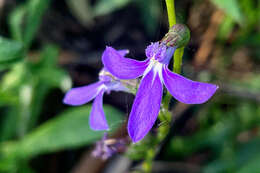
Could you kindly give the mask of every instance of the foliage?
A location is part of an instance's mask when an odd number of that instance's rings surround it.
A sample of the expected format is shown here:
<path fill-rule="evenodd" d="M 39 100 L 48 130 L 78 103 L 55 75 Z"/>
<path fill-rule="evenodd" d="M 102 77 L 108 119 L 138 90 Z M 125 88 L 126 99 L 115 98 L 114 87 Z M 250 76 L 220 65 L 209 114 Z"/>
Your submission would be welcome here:
<path fill-rule="evenodd" d="M 215 98 L 204 105 L 192 106 L 178 117 L 173 116 L 175 120 L 167 139 L 157 148 L 151 148 L 158 141 L 154 140 L 155 129 L 143 142 L 136 144 L 131 144 L 127 156 L 133 160 L 141 160 L 145 158 L 154 158 L 149 154 L 152 149 L 160 152 L 156 159 L 179 163 L 183 162 L 201 167 L 201 172 L 210 173 L 232 172 L 245 173 L 259 173 L 260 152 L 259 147 L 260 142 L 259 129 L 260 122 L 259 95 L 260 84 L 259 67 L 260 53 L 259 49 L 260 41 L 259 25 L 260 13 L 260 3 L 252 0 L 210 0 L 215 9 L 219 9 L 225 14 L 218 28 L 214 48 L 211 53 L 212 57 L 205 66 L 205 70 L 197 75 L 207 80 L 213 80 L 220 85 L 220 90 Z M 104 132 L 93 132 L 88 126 L 89 105 L 72 108 L 65 107 L 62 103 L 62 93 L 71 88 L 72 81 L 67 71 L 59 63 L 59 59 L 63 50 L 60 45 L 44 41 L 38 38 L 41 34 L 38 29 L 42 27 L 42 20 L 54 1 L 48 0 L 27 0 L 16 2 L 8 12 L 6 19 L 7 26 L 0 29 L 0 86 L 0 172 L 13 173 L 17 172 L 34 173 L 30 162 L 41 155 L 72 149 L 77 149 L 91 145 L 101 138 Z M 98 0 L 94 1 L 86 0 L 65 0 L 74 20 L 79 21 L 88 31 L 97 29 L 94 26 L 98 21 L 117 16 L 120 12 L 135 8 L 140 15 L 140 19 L 136 19 L 150 36 L 156 37 L 153 41 L 158 40 L 157 30 L 167 28 L 163 13 L 164 9 L 160 0 Z M 123 121 L 123 113 L 111 106 L 105 105 L 104 109 L 111 129 L 108 133 L 114 132 Z M 180 1 L 176 3 L 177 21 L 183 21 L 183 16 L 195 16 L 198 14 L 189 14 L 188 7 L 198 6 L 209 2 L 205 0 L 195 1 Z M 191 30 L 192 44 L 185 50 L 183 66 L 184 73 L 193 72 L 193 67 L 189 66 L 191 58 L 200 41 L 196 40 L 196 34 Z M 169 122 L 160 122 L 154 129 L 158 128 Z M 84 59 L 78 63 L 93 62 Z M 127 38 L 130 27 L 123 35 Z M 144 38 L 137 34 L 129 37 L 132 37 Z M 75 28 L 71 27 L 73 31 L 78 32 Z M 132 48 L 131 40 L 128 46 Z M 146 43 L 141 43 L 144 48 Z M 179 14 L 180 11 L 187 14 Z M 55 92 L 55 96 L 49 95 Z M 200 28 L 204 27 L 202 22 Z"/>
<path fill-rule="evenodd" d="M 99 139 L 103 136 L 103 131 L 97 132 L 90 129 L 88 125 L 89 114 L 91 107 L 89 106 L 84 106 L 82 107 L 69 109 L 63 113 L 60 114 L 56 117 L 41 125 L 30 133 L 24 136 L 21 140 L 4 143 L 1 146 L 0 171 L 5 171 L 14 172 L 14 170 L 20 170 L 20 166 L 19 162 L 23 160 L 28 160 L 37 155 L 52 152 L 63 150 L 65 149 L 78 147 L 90 144 Z M 107 115 L 114 115 L 112 116 L 108 116 L 108 121 L 112 131 L 116 129 L 121 121 L 122 116 L 120 112 L 109 106 L 105 106 L 104 109 Z M 16 165 L 14 167 L 10 165 Z"/>
<path fill-rule="evenodd" d="M 2 72 L 2 78 L 0 82 L 0 110 L 2 114 L 1 118 L 0 135 L 1 148 L 0 153 L 0 172 L 34 172 L 28 164 L 31 159 L 40 154 L 42 154 L 70 148 L 88 145 L 101 138 L 104 132 L 95 132 L 90 129 L 88 125 L 88 117 L 90 110 L 90 106 L 87 106 L 69 109 L 63 113 L 55 115 L 55 117 L 45 122 L 39 126 L 40 117 L 45 106 L 45 100 L 51 90 L 55 89 L 59 89 L 64 92 L 71 88 L 71 80 L 67 72 L 57 65 L 59 54 L 59 48 L 51 44 L 46 44 L 32 53 L 31 48 L 39 27 L 40 27 L 42 18 L 47 9 L 50 4 L 50 0 L 29 0 L 14 9 L 9 16 L 8 21 L 12 40 L 4 37 L 0 37 L 0 69 Z M 111 132 L 117 128 L 122 119 L 122 113 L 118 111 L 110 106 L 105 106 L 104 109 L 108 116 L 108 121 L 111 126 Z M 62 102 L 62 100 L 57 101 Z"/>

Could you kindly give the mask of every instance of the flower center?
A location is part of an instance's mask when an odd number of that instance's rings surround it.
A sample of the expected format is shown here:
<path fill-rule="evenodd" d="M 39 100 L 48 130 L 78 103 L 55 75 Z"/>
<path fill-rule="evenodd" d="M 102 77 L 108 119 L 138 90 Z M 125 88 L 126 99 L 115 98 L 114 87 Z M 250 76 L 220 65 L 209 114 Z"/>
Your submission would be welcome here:
<path fill-rule="evenodd" d="M 146 56 L 152 61 L 153 61 L 152 59 L 159 61 L 160 63 L 168 65 L 176 49 L 176 47 L 168 47 L 163 43 L 155 42 L 157 43 L 153 43 L 146 48 Z"/>
<path fill-rule="evenodd" d="M 156 74 L 160 74 L 159 75 L 161 79 L 162 74 L 161 74 L 162 72 L 163 64 L 154 57 L 153 56 L 150 60 L 149 64 L 145 71 L 143 75 L 144 76 L 149 73 L 152 69 L 154 73 L 154 77 Z"/>

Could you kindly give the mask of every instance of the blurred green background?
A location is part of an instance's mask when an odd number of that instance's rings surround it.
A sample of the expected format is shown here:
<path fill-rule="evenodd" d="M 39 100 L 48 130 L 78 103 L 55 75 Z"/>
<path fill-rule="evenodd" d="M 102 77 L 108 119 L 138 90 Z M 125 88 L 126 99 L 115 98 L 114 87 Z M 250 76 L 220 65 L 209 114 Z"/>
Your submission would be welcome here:
<path fill-rule="evenodd" d="M 0 139 L 0 172 L 7 173 L 43 173 L 70 172 L 74 173 L 121 172 L 109 169 L 109 165 L 125 165 L 114 158 L 106 162 L 92 158 L 89 153 L 93 150 L 93 144 L 103 136 L 103 132 L 97 132 L 91 131 L 88 125 L 88 115 L 92 104 L 79 107 L 70 107 L 62 104 L 62 100 L 65 92 L 72 87 L 89 84 L 97 80 L 99 71 L 102 67 L 101 56 L 106 44 L 119 49 L 130 49 L 129 57 L 137 59 L 145 59 L 144 50 L 150 43 L 161 39 L 166 32 L 168 27 L 166 10 L 164 1 L 158 0 L 0 0 Z M 216 83 L 221 87 L 213 98 L 204 105 L 184 105 L 172 99 L 172 113 L 174 120 L 170 134 L 162 145 L 154 163 L 153 172 L 188 173 L 198 172 L 205 173 L 260 173 L 260 167 L 260 72 L 260 0 L 176 0 L 177 21 L 188 25 L 191 31 L 191 40 L 185 51 L 183 61 L 183 75 L 194 80 Z M 125 93 L 113 93 L 104 97 L 104 107 L 111 129 L 110 133 L 120 133 L 124 135 L 124 124 L 130 111 L 133 96 Z M 143 159 L 146 148 L 138 148 L 132 153 L 124 172 L 131 172 L 137 169 L 139 161 Z M 164 123 L 155 125 L 154 129 Z"/>

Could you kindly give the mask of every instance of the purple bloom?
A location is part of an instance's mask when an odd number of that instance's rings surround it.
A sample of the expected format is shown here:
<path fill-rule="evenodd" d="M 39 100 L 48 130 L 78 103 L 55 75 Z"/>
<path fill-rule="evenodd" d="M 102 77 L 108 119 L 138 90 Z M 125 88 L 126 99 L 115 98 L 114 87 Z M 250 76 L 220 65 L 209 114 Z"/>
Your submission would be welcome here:
<path fill-rule="evenodd" d="M 89 121 L 91 129 L 96 130 L 107 130 L 110 128 L 109 127 L 106 120 L 103 108 L 103 96 L 105 92 L 109 94 L 111 90 L 116 91 L 130 91 L 124 86 L 123 86 L 119 80 L 113 76 L 112 76 L 104 67 L 99 74 L 99 81 L 95 83 L 85 86 L 76 88 L 72 88 L 71 90 L 67 92 L 63 100 L 64 103 L 70 105 L 75 106 L 82 105 L 89 102 L 94 99 L 94 100 L 90 114 Z M 127 50 L 123 50 L 121 51 L 116 51 L 118 55 L 119 55 L 123 57 L 128 51 Z"/>
<path fill-rule="evenodd" d="M 152 127 L 156 120 L 160 110 L 161 101 L 163 93 L 163 83 L 174 98 L 181 102 L 188 104 L 200 104 L 205 102 L 214 94 L 218 87 L 218 86 L 211 84 L 198 82 L 190 80 L 178 74 L 172 72 L 168 69 L 168 65 L 177 47 L 168 47 L 164 44 L 157 42 L 148 46 L 145 53 L 148 58 L 144 61 L 138 61 L 126 58 L 119 54 L 116 50 L 111 47 L 107 47 L 102 57 L 102 60 L 105 67 L 112 74 L 120 79 L 129 79 L 136 78 L 140 76 L 143 76 L 133 104 L 128 123 L 128 132 L 133 142 L 137 142 L 143 138 L 149 131 Z"/>
<path fill-rule="evenodd" d="M 104 160 L 106 160 L 111 157 L 117 153 L 121 153 L 126 151 L 127 145 L 127 139 L 116 139 L 110 138 L 109 140 L 107 133 L 105 133 L 103 137 L 100 141 L 96 142 L 96 144 L 95 148 L 92 153 L 92 157 L 93 156 L 97 158 L 100 158 Z"/>

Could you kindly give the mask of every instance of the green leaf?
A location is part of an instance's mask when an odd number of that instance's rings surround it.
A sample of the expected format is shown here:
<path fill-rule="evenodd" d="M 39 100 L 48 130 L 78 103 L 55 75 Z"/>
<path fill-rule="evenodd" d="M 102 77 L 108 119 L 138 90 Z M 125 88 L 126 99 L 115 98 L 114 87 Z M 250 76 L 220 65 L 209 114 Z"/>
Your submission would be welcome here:
<path fill-rule="evenodd" d="M 53 152 L 64 149 L 69 148 L 77 147 L 93 143 L 94 142 L 102 137 L 105 131 L 94 131 L 90 129 L 88 121 L 91 107 L 90 104 L 86 106 L 72 108 L 64 112 L 53 119 L 47 122 L 36 129 L 31 133 L 24 137 L 22 141 L 17 143 L 10 149 L 8 154 L 11 154 L 14 152 L 19 152 L 19 156 L 28 158 L 36 155 L 46 153 Z M 110 126 L 110 132 L 114 130 L 119 126 L 122 121 L 122 113 L 110 106 L 105 105 L 104 108 L 107 120 Z"/>
<path fill-rule="evenodd" d="M 220 26 L 218 34 L 218 38 L 222 40 L 227 40 L 231 33 L 235 25 L 235 23 L 233 19 L 234 18 L 232 18 L 229 16 L 225 16 L 225 17 L 222 22 Z"/>
<path fill-rule="evenodd" d="M 231 17 L 237 22 L 241 24 L 243 21 L 243 16 L 238 3 L 237 0 L 211 0 L 214 4 L 225 11 L 225 13 Z"/>
<path fill-rule="evenodd" d="M 99 0 L 95 5 L 93 9 L 94 16 L 99 16 L 108 14 L 123 7 L 129 3 L 131 1 L 129 0 Z"/>
<path fill-rule="evenodd" d="M 4 63 L 13 62 L 13 61 L 23 57 L 22 55 L 23 47 L 21 43 L 0 37 L 0 63 Z"/>
<path fill-rule="evenodd" d="M 258 173 L 260 168 L 259 161 L 260 161 L 259 146 L 260 142 L 259 137 L 257 137 L 248 142 L 241 145 L 231 146 L 225 146 L 224 150 L 231 150 L 231 153 L 222 154 L 225 152 L 222 153 L 220 157 L 217 157 L 217 159 L 207 165 L 203 168 L 203 173 L 212 173 L 227 172 L 248 173 Z"/>
<path fill-rule="evenodd" d="M 23 31 L 22 27 L 24 18 L 26 13 L 26 9 L 25 6 L 21 6 L 16 8 L 10 13 L 8 22 L 11 33 L 12 38 L 18 41 L 22 42 L 23 40 Z"/>
<path fill-rule="evenodd" d="M 88 0 L 66 0 L 67 6 L 68 4 L 69 9 L 73 15 L 77 18 L 80 23 L 87 27 L 93 24 L 93 16 L 92 9 L 90 5 L 90 1 Z"/>
<path fill-rule="evenodd" d="M 29 84 L 32 85 L 33 92 L 32 93 L 32 98 L 29 105 L 29 112 L 31 113 L 29 122 L 28 126 L 28 130 L 31 130 L 37 123 L 40 113 L 42 109 L 44 99 L 49 90 L 53 88 L 59 88 L 65 92 L 66 91 L 71 88 L 72 83 L 70 78 L 66 71 L 56 65 L 59 53 L 59 51 L 57 47 L 52 45 L 48 45 L 44 47 L 39 56 L 40 58 L 38 62 L 28 63 L 28 67 L 32 76 L 32 83 Z"/>
<path fill-rule="evenodd" d="M 59 51 L 58 47 L 57 47 L 53 45 L 46 45 L 41 52 L 40 57 L 40 65 L 48 67 L 53 66 L 51 67 L 55 67 L 57 63 L 59 52 Z"/>
<path fill-rule="evenodd" d="M 39 76 L 41 79 L 43 81 L 49 86 L 51 87 L 58 88 L 65 92 L 66 91 L 70 89 L 72 85 L 72 83 L 71 79 L 67 73 L 67 72 L 61 69 L 47 68 L 45 68 L 41 70 L 41 74 L 39 74 Z"/>
<path fill-rule="evenodd" d="M 0 142 L 4 142 L 4 141 L 12 139 L 15 135 L 16 133 L 17 121 L 18 123 L 17 109 L 14 107 L 8 107 L 8 108 L 3 114 L 2 120 L 0 126 Z"/>
<path fill-rule="evenodd" d="M 28 77 L 26 71 L 26 67 L 25 63 L 21 62 L 23 63 L 17 63 L 13 66 L 11 70 L 6 73 L 5 74 L 2 79 L 0 84 L 0 88 L 1 92 L 10 92 L 10 91 L 15 89 L 19 89 L 21 85 L 22 85 L 26 82 L 25 78 Z"/>
<path fill-rule="evenodd" d="M 155 32 L 158 28 L 157 29 L 159 18 L 161 13 L 160 8 L 161 8 L 160 3 L 158 0 L 146 0 L 138 1 L 138 0 L 136 1 L 140 11 L 142 12 L 141 15 L 143 23 L 146 28 L 147 31 L 151 36 L 155 34 Z M 148 4 L 150 5 L 147 5 Z"/>
<path fill-rule="evenodd" d="M 42 17 L 48 7 L 50 3 L 50 0 L 29 0 L 28 3 L 29 4 L 26 4 L 27 9 L 27 13 L 26 22 L 24 33 L 24 42 L 27 48 L 28 47 L 29 47 L 39 27 L 40 26 Z"/>
<path fill-rule="evenodd" d="M 9 17 L 9 24 L 10 28 L 13 38 L 19 41 L 23 41 L 25 48 L 29 48 L 41 23 L 41 20 L 44 13 L 48 7 L 50 3 L 50 0 L 28 0 L 27 3 L 26 3 L 21 6 L 17 8 L 12 12 L 11 13 Z"/>
<path fill-rule="evenodd" d="M 38 75 L 36 75 L 39 79 L 41 82 L 41 86 L 43 82 L 44 83 L 48 85 L 50 87 L 55 87 L 59 88 L 64 91 L 66 91 L 71 88 L 72 83 L 68 73 L 61 68 L 57 66 L 57 62 L 59 53 L 59 51 L 57 47 L 52 45 L 48 45 L 46 46 L 45 46 L 40 55 L 40 60 L 39 62 L 35 64 L 31 64 L 32 73 Z"/>
<path fill-rule="evenodd" d="M 243 165 L 241 169 L 238 170 L 238 173 L 258 173 L 260 168 L 260 155 L 258 154 L 258 155 L 251 159 L 247 164 Z M 259 153 L 259 149 L 258 151 L 255 152 L 257 153 Z"/>

